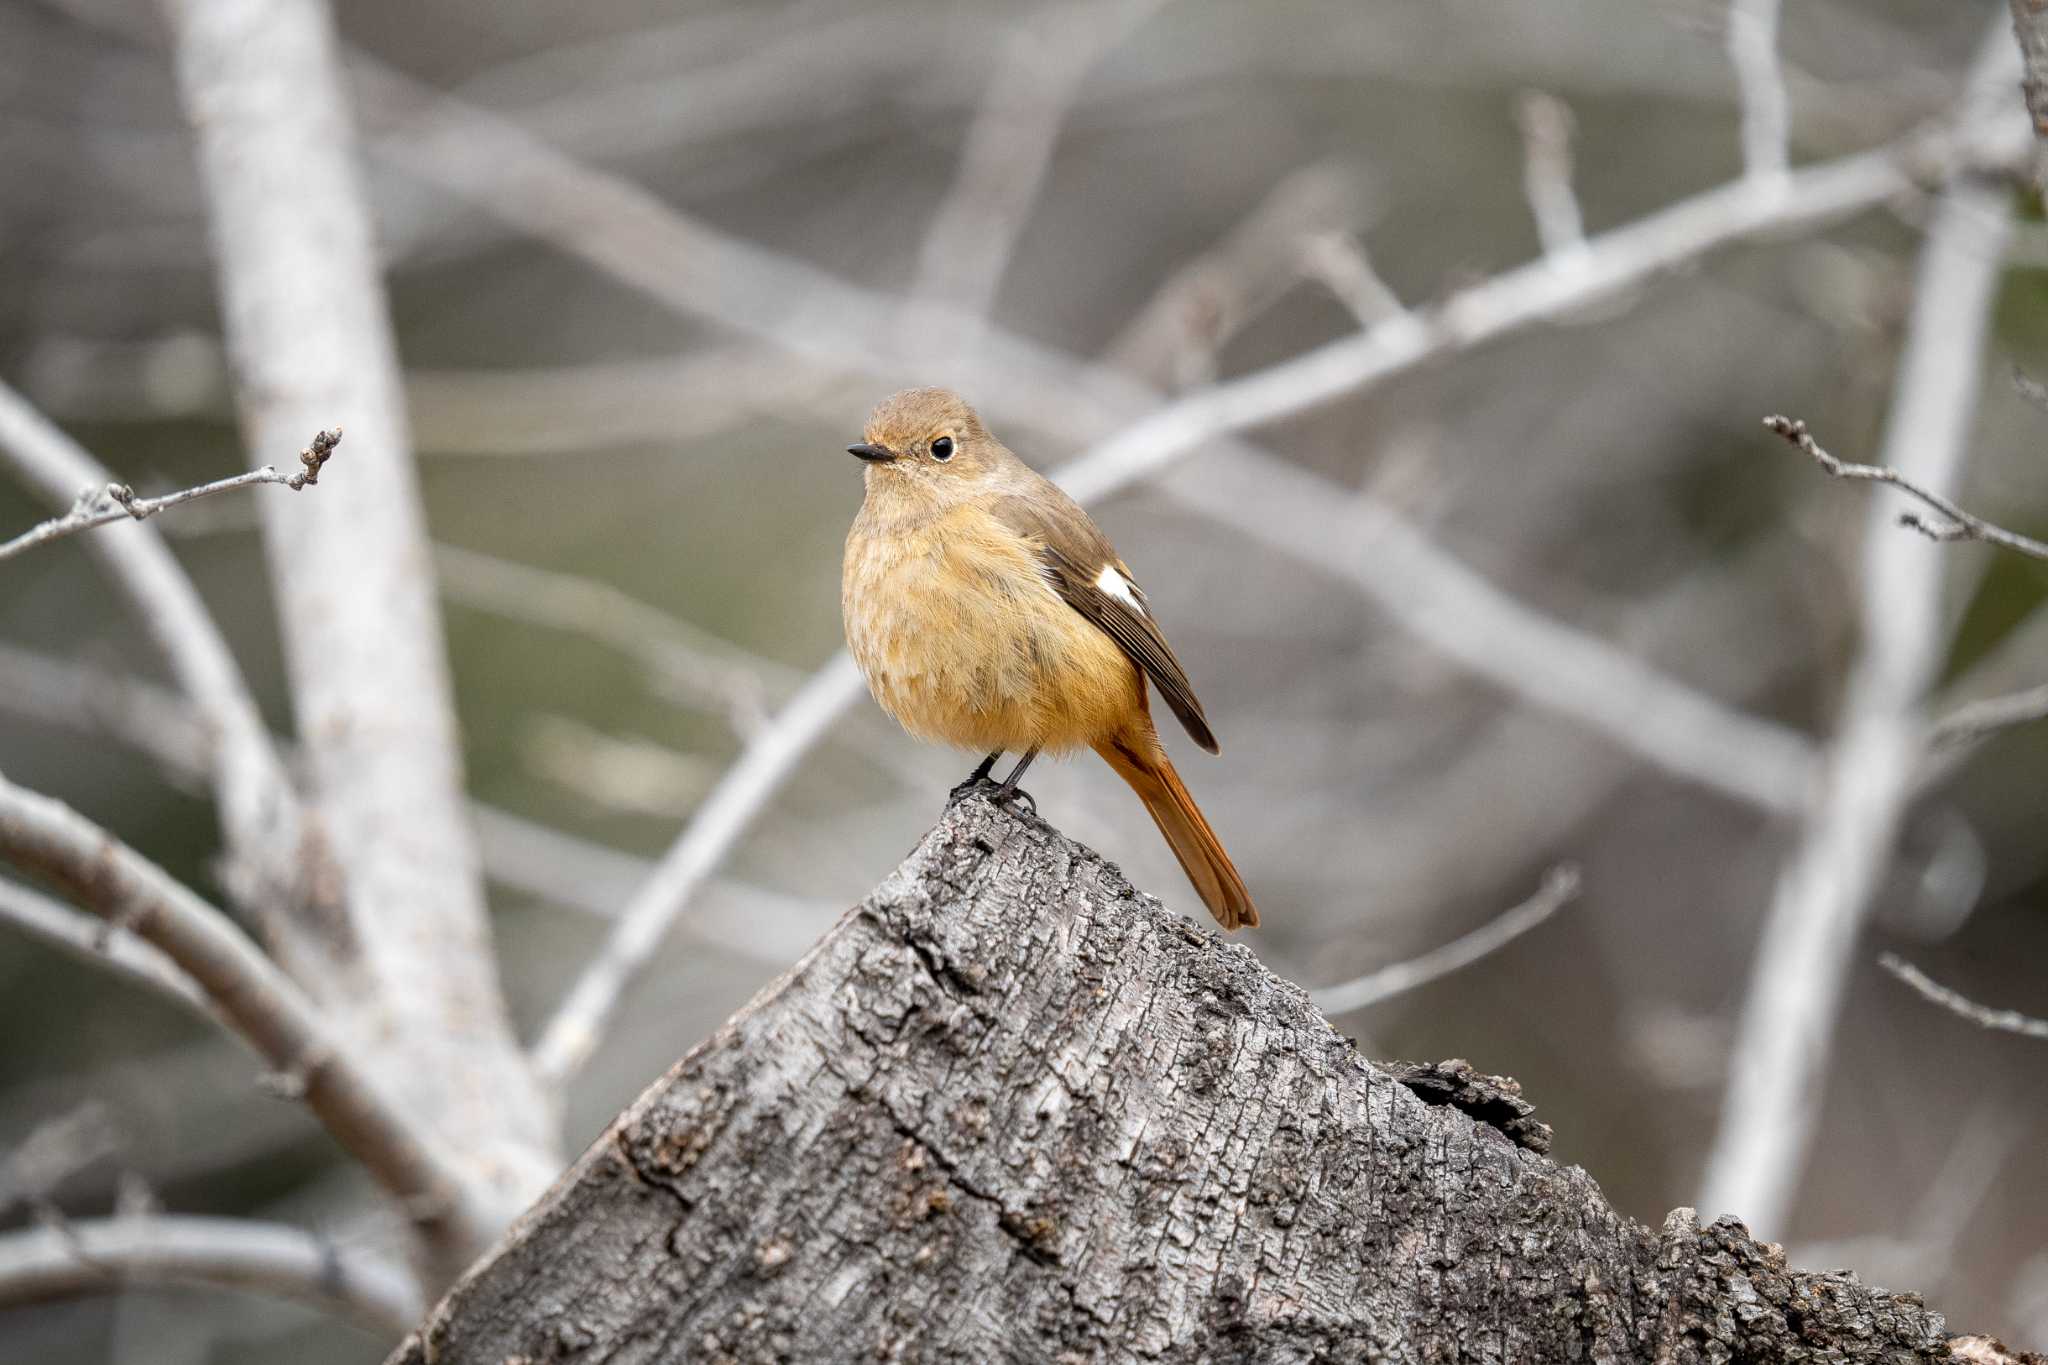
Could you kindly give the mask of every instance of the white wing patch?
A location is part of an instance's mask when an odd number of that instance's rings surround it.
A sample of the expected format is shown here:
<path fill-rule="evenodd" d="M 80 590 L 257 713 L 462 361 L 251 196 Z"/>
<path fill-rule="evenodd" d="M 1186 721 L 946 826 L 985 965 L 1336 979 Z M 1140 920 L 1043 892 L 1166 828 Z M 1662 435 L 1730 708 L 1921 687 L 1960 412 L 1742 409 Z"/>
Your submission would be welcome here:
<path fill-rule="evenodd" d="M 1113 564 L 1104 564 L 1095 581 L 1095 586 L 1106 595 L 1119 600 L 1142 617 L 1148 614 L 1142 594 Z"/>

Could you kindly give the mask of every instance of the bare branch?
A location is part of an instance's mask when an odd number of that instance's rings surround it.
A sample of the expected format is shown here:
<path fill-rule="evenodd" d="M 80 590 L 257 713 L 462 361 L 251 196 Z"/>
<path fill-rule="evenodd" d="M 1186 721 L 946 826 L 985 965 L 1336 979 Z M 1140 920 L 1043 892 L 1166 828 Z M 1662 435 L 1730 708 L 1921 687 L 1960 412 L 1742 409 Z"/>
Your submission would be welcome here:
<path fill-rule="evenodd" d="M 1517 102 L 1517 119 L 1524 141 L 1524 189 L 1544 252 L 1558 269 L 1576 269 L 1587 249 L 1581 211 L 1573 185 L 1572 139 L 1574 128 L 1571 112 L 1562 100 L 1539 91 L 1524 91 Z"/>
<path fill-rule="evenodd" d="M 1803 827 L 1776 883 L 1739 1026 L 1718 1133 L 1709 1157 L 1702 1208 L 1735 1209 L 1767 1234 L 1786 1222 L 1814 1125 L 1836 1021 L 1857 943 L 1881 874 L 1889 866 L 1900 821 L 1928 740 L 1923 698 L 1940 665 L 1945 637 L 1940 608 L 1943 555 L 1886 529 L 1883 513 L 1870 508 L 1863 541 L 1861 650 L 1849 677 L 1839 725 Z M 1981 358 L 2009 212 L 1998 189 L 1961 179 L 1941 197 L 1922 252 L 1912 313 L 1886 431 L 1885 464 L 1900 471 L 1901 485 L 1940 494 L 1960 481 L 1981 374 Z"/>
<path fill-rule="evenodd" d="M 1568 863 L 1550 869 L 1537 893 L 1483 925 L 1446 944 L 1404 962 L 1395 963 L 1346 982 L 1310 990 L 1310 999 L 1327 1014 L 1336 1015 L 1367 1008 L 1450 974 L 1472 964 L 1544 922 L 1579 895 L 1581 883 L 1578 869 Z"/>
<path fill-rule="evenodd" d="M 968 130 L 952 185 L 936 211 L 923 244 L 913 297 L 985 317 L 1048 171 L 1061 127 L 1083 79 L 1096 63 L 1159 10 L 1168 0 L 1062 0 L 1012 30 Z"/>
<path fill-rule="evenodd" d="M 226 336 L 246 445 L 264 450 L 320 412 L 345 414 L 350 426 L 350 475 L 320 499 L 263 499 L 265 551 L 282 610 L 278 621 L 299 731 L 344 895 L 340 920 L 362 971 L 300 970 L 300 979 L 370 1047 L 401 1063 L 385 1072 L 422 1125 L 465 1137 L 450 1156 L 467 1166 L 468 1196 L 497 1204 L 463 1234 L 496 1233 L 559 1172 L 555 1114 L 523 1062 L 500 987 L 473 835 L 466 821 L 459 738 L 424 519 L 389 317 L 326 0 L 172 0 L 163 7 L 172 34 L 178 93 L 195 135 Z M 435 1246 L 436 1275 L 451 1279 L 489 1240 Z"/>
<path fill-rule="evenodd" d="M 2009 1009 L 1994 1009 L 1974 1002 L 1957 992 L 1940 984 L 1896 954 L 1884 952 L 1878 960 L 1881 967 L 1927 1000 L 1985 1029 L 2007 1032 L 2034 1039 L 2048 1040 L 2048 1019 L 2032 1017 Z"/>
<path fill-rule="evenodd" d="M 1969 540 L 1998 545 L 2035 558 L 2048 560 L 2048 544 L 2002 528 L 1962 509 L 1953 500 L 1921 485 L 1892 467 L 1843 462 L 1830 454 L 1813 439 L 1804 421 L 1775 415 L 1764 418 L 1764 426 L 1810 456 L 1832 477 L 1889 484 L 1929 505 L 1947 519 L 1945 525 L 1932 525 L 1911 512 L 1899 515 L 1898 524 L 1920 532 L 1930 539 L 1942 542 Z"/>
<path fill-rule="evenodd" d="M 791 692 L 802 680 L 798 671 L 752 653 L 604 583 L 442 544 L 434 546 L 435 566 L 443 594 L 456 603 L 509 618 L 582 635 L 635 659 L 671 692 L 722 711 L 734 732 L 744 737 L 764 722 L 771 694 Z"/>
<path fill-rule="evenodd" d="M 842 651 L 813 677 L 746 746 L 621 915 L 612 935 L 584 968 L 547 1023 L 532 1050 L 534 1068 L 547 1083 L 563 1085 L 597 1046 L 626 985 L 653 955 L 677 917 L 792 770 L 863 690 L 862 679 L 850 656 Z"/>
<path fill-rule="evenodd" d="M 2048 684 L 1964 704 L 1947 713 L 1935 726 L 1932 733 L 1933 742 L 1939 746 L 1970 743 L 1997 731 L 2048 719 Z"/>
<path fill-rule="evenodd" d="M 1754 177 L 1783 176 L 1789 165 L 1789 100 L 1778 52 L 1780 0 L 1731 0 L 1727 29 L 1727 51 L 1737 79 L 1741 102 L 1741 131 L 1745 176 Z"/>
<path fill-rule="evenodd" d="M 36 938 L 78 958 L 105 967 L 203 1015 L 214 1017 L 214 1009 L 196 983 L 162 952 L 120 927 L 107 923 L 96 923 L 69 907 L 41 895 L 16 882 L 0 878 L 0 919 Z"/>
<path fill-rule="evenodd" d="M 1298 285 L 1305 270 L 1313 275 L 1317 242 L 1357 232 L 1365 215 L 1365 197 L 1355 175 L 1337 162 L 1318 162 L 1284 175 L 1249 214 L 1209 249 L 1174 268 L 1103 352 L 1102 363 L 1157 389 L 1174 391 L 1213 381 L 1216 352 L 1243 327 Z"/>
<path fill-rule="evenodd" d="M 1797 731 L 1728 706 L 1597 635 L 1534 610 L 1479 575 L 1384 501 L 1357 496 L 1290 462 L 1244 450 L 1228 463 L 1214 462 L 1199 479 L 1166 480 L 1159 489 L 1169 497 L 1280 552 L 1302 556 L 1312 567 L 1350 581 L 1403 628 L 1511 695 L 1573 720 L 1668 772 L 1764 809 L 1796 812 L 1813 767 L 1813 747 Z M 1100 450 L 1060 475 L 1070 488 L 1093 472 Z"/>
<path fill-rule="evenodd" d="M 109 739 L 153 760 L 171 781 L 182 788 L 203 788 L 209 777 L 212 745 L 192 706 L 185 699 L 143 679 L 97 666 L 53 657 L 0 641 L 0 709 L 16 716 L 68 729 L 89 737 Z"/>
<path fill-rule="evenodd" d="M 299 909 L 325 882 L 325 854 L 303 827 L 298 802 L 273 742 L 231 652 L 191 582 L 152 526 L 126 534 L 88 537 L 82 544 L 104 570 L 198 714 L 229 854 L 227 880 L 231 891 L 276 941 L 289 942 Z M 113 482 L 100 464 L 5 384 L 0 382 L 0 456 L 47 501 L 61 506 L 80 488 Z"/>
<path fill-rule="evenodd" d="M 1605 299 L 1690 260 L 1749 237 L 1830 222 L 1913 188 L 1922 170 L 1955 175 L 1987 159 L 2010 159 L 2010 125 L 2001 121 L 1986 129 L 1938 127 L 1881 149 L 1809 167 L 1775 182 L 1740 181 L 1699 195 L 1588 240 L 1587 265 L 1577 272 L 1557 272 L 1543 258 L 1456 292 L 1430 310 L 1419 310 L 1167 405 L 1132 424 L 1094 453 L 1085 479 L 1077 473 L 1068 490 L 1083 499 L 1152 475 L 1194 449 L 1235 433 L 1309 411 L 1449 353 L 1461 351 Z"/>
<path fill-rule="evenodd" d="M 153 1215 L 67 1222 L 61 1227 L 41 1227 L 0 1235 L 0 1307 L 117 1291 L 140 1285 L 241 1290 L 288 1298 L 354 1323 L 380 1337 L 395 1338 L 410 1330 L 425 1309 L 417 1285 L 403 1266 L 347 1248 L 288 1225 L 227 1218 Z"/>
<path fill-rule="evenodd" d="M 1408 311 L 1397 294 L 1376 271 L 1361 240 L 1347 233 L 1326 233 L 1312 240 L 1304 250 L 1303 268 L 1345 306 L 1364 327 L 1374 327 L 1404 315 Z"/>
<path fill-rule="evenodd" d="M 127 518 L 140 521 L 166 509 L 201 498 L 260 484 L 278 484 L 296 491 L 317 482 L 318 471 L 342 437 L 340 428 L 320 431 L 301 456 L 304 467 L 298 474 L 286 475 L 270 466 L 155 497 L 139 497 L 129 485 L 114 483 L 82 491 L 67 514 L 50 519 L 0 545 L 0 560 L 70 535 Z"/>
<path fill-rule="evenodd" d="M 654 862 L 482 804 L 471 806 L 489 878 L 496 883 L 569 909 L 610 921 L 615 920 L 656 870 Z M 844 909 L 843 904 L 805 898 L 729 878 L 713 877 L 706 882 L 699 912 L 680 919 L 678 931 L 735 955 L 782 967 L 802 954 Z"/>
<path fill-rule="evenodd" d="M 26 1202 L 40 1217 L 50 1206 L 62 1184 L 116 1151 L 119 1146 L 112 1118 L 98 1101 L 89 1101 L 34 1128 L 0 1162 L 0 1217 L 10 1213 L 15 1206 Z"/>
<path fill-rule="evenodd" d="M 278 1073 L 299 1078 L 307 1105 L 380 1184 L 400 1200 L 429 1238 L 476 1245 L 484 1236 L 463 1175 L 428 1128 L 394 1102 L 379 1083 L 333 1035 L 310 1000 L 221 913 L 163 871 L 61 803 L 0 778 L 0 853 L 19 867 L 47 876 L 62 886 L 81 908 L 149 943 L 198 984 L 225 1022 Z"/>
<path fill-rule="evenodd" d="M 896 313 L 897 302 L 687 218 L 638 187 L 571 160 L 502 120 L 428 91 L 359 53 L 351 62 L 365 86 L 364 108 L 391 125 L 377 151 L 674 308 L 719 322 L 821 363 L 884 376 L 945 382 L 1087 440 L 1115 427 L 1123 433 L 1093 479 L 1118 486 L 1148 476 L 1204 444 L 1353 395 L 1434 359 L 1582 309 L 1737 241 L 1825 225 L 1974 167 L 2009 165 L 2020 155 L 2024 132 L 2012 117 L 1944 118 L 1887 146 L 1811 166 L 1785 178 L 1723 185 L 1590 240 L 1587 268 L 1566 274 L 1541 259 L 1450 295 L 1434 308 L 1397 318 L 1150 412 L 1157 395 L 1016 336 L 985 327 L 969 346 L 953 324 L 877 329 L 873 320 Z"/>

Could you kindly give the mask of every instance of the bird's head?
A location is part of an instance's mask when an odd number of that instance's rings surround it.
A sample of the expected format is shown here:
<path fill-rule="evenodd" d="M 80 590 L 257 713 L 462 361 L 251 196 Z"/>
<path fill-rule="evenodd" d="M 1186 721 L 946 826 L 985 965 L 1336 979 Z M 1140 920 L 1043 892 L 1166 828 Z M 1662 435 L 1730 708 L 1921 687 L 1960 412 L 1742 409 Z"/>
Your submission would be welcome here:
<path fill-rule="evenodd" d="M 868 418 L 861 442 L 847 449 L 865 463 L 867 485 L 872 492 L 884 488 L 942 498 L 949 490 L 968 490 L 995 472 L 1006 451 L 988 432 L 973 409 L 957 395 L 942 388 L 914 388 L 898 392 L 879 403 Z"/>

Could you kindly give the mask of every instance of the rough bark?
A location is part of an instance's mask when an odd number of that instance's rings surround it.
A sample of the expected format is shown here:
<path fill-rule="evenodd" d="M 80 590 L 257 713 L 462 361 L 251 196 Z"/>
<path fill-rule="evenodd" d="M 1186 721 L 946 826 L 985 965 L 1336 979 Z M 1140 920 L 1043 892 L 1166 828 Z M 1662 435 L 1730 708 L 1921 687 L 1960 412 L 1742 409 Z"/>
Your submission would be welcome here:
<path fill-rule="evenodd" d="M 1114 867 L 1040 823 L 972 797 L 956 805 L 906 862 L 799 963 L 640 1097 L 393 1356 L 391 1363 L 727 1360 L 1162 1361 L 1910 1361 L 1948 1358 L 1941 1318 L 1912 1295 L 1871 1290 L 1849 1275 L 1796 1272 L 1731 1219 L 1704 1228 L 1683 1208 L 1654 1233 L 1610 1209 L 1590 1176 L 1538 1154 L 1548 1136 L 1513 1090 L 1458 1064 L 1378 1070 L 1242 942 L 1223 942 L 1132 889 Z"/>

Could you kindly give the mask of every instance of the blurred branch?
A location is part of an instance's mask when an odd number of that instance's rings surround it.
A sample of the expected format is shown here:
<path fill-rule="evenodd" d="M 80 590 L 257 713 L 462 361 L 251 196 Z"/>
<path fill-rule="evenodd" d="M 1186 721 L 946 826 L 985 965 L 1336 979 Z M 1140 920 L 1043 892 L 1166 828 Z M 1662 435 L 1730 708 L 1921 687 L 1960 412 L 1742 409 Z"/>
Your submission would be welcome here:
<path fill-rule="evenodd" d="M 1999 730 L 2034 723 L 2048 718 L 2048 684 L 1964 704 L 1947 713 L 1934 727 L 1931 740 L 1937 745 L 1969 743 Z"/>
<path fill-rule="evenodd" d="M 1813 458 L 1832 477 L 1889 484 L 1929 505 L 1948 519 L 1948 525 L 1936 526 L 1911 513 L 1900 514 L 1898 523 L 1941 543 L 1968 540 L 1995 544 L 2038 559 L 2048 560 L 2048 544 L 2005 529 L 1965 511 L 1952 500 L 1919 484 L 1893 467 L 1845 463 L 1825 451 L 1810 434 L 1804 421 L 1774 415 L 1764 419 L 1765 426 Z"/>
<path fill-rule="evenodd" d="M 802 680 L 798 671 L 749 652 L 603 582 L 527 565 L 441 543 L 432 549 L 442 594 L 455 603 L 511 619 L 584 636 L 634 659 L 671 692 L 718 709 L 739 736 L 750 734 L 764 721 L 770 694 L 791 692 Z"/>
<path fill-rule="evenodd" d="M 342 434 L 339 428 L 319 432 L 301 455 L 302 470 L 289 476 L 268 465 L 253 471 L 155 497 L 138 497 L 129 485 L 114 483 L 81 491 L 68 514 L 48 520 L 0 545 L 0 560 L 40 545 L 123 519 L 144 520 L 168 508 L 219 493 L 260 484 L 279 484 L 296 491 L 317 482 L 320 468 L 331 455 Z"/>
<path fill-rule="evenodd" d="M 2014 1033 L 2027 1038 L 2048 1040 L 2048 1019 L 2035 1018 L 2012 1010 L 1999 1010 L 1978 1004 L 1950 988 L 1941 985 L 1896 954 L 1884 953 L 1878 958 L 1881 967 L 1927 1000 L 1985 1029 Z"/>
<path fill-rule="evenodd" d="M 187 700 L 145 680 L 106 668 L 56 658 L 0 641 L 0 711 L 94 737 L 105 737 L 152 759 L 176 785 L 188 788 L 205 783 L 209 775 L 210 746 L 204 729 Z"/>
<path fill-rule="evenodd" d="M 791 772 L 865 687 L 851 657 L 842 650 L 752 737 L 624 911 L 606 942 L 584 967 L 547 1022 L 532 1050 L 534 1069 L 546 1082 L 560 1087 L 570 1079 L 597 1046 L 627 984 L 653 955 L 673 923 Z"/>
<path fill-rule="evenodd" d="M 1581 265 L 1586 246 L 1582 215 L 1573 185 L 1572 139 L 1574 128 L 1571 112 L 1562 100 L 1537 90 L 1524 91 L 1517 102 L 1517 119 L 1524 140 L 1524 189 L 1544 252 L 1557 268 L 1569 270 Z"/>
<path fill-rule="evenodd" d="M 975 317 L 986 316 L 1047 174 L 1067 112 L 1089 70 L 1160 10 L 1169 0 L 1061 0 L 1020 22 L 1008 35 L 965 136 L 953 181 L 935 212 L 923 242 L 912 297 Z"/>
<path fill-rule="evenodd" d="M 1774 890 L 1740 1022 L 1718 1131 L 1708 1162 L 1702 1208 L 1735 1210 L 1766 1234 L 1785 1224 L 1817 1115 L 1834 1029 L 1856 945 L 1881 873 L 1888 866 L 1915 769 L 1926 753 L 1925 694 L 1939 667 L 1945 638 L 1939 607 L 1943 556 L 1922 543 L 1892 534 L 1875 506 L 1866 519 L 1862 566 L 1861 649 L 1848 679 L 1841 718 L 1812 804 Z M 1910 323 L 1887 424 L 1884 460 L 1915 488 L 1938 493 L 1960 482 L 2009 212 L 2000 190 L 1961 178 L 1940 199 L 1922 251 Z M 1979 79 L 1997 63 L 1980 62 Z"/>
<path fill-rule="evenodd" d="M 352 1322 L 381 1337 L 395 1338 L 410 1330 L 425 1309 L 415 1282 L 403 1266 L 347 1249 L 292 1226 L 248 1220 L 151 1214 L 147 1216 L 76 1221 L 0 1234 L 0 1307 L 82 1295 L 119 1292 L 138 1286 L 174 1286 L 242 1290 L 285 1297 Z"/>
<path fill-rule="evenodd" d="M 1577 867 L 1564 863 L 1550 870 L 1535 895 L 1459 938 L 1407 961 L 1395 963 L 1346 982 L 1310 990 L 1310 1000 L 1328 1015 L 1337 1015 L 1373 1006 L 1461 969 L 1486 956 L 1549 919 L 1555 912 L 1578 897 L 1581 884 Z"/>
<path fill-rule="evenodd" d="M 145 941 L 193 979 L 228 1025 L 271 1066 L 280 1086 L 303 1101 L 382 1186 L 402 1201 L 423 1233 L 445 1249 L 476 1244 L 484 1233 L 463 1172 L 447 1155 L 428 1126 L 395 1104 L 375 1078 L 339 1041 L 310 1000 L 223 915 L 165 872 L 61 803 L 19 787 L 0 776 L 0 854 L 18 866 L 58 882 L 81 908 Z"/>
<path fill-rule="evenodd" d="M 1217 353 L 1230 337 L 1298 284 L 1314 262 L 1318 244 L 1334 238 L 1348 240 L 1364 217 L 1364 196 L 1355 176 L 1336 161 L 1324 161 L 1299 168 L 1282 177 L 1249 214 L 1212 247 L 1174 269 L 1103 352 L 1103 363 L 1157 389 L 1172 391 L 1213 380 Z"/>
<path fill-rule="evenodd" d="M 1571 312 L 1737 240 L 1836 220 L 1933 179 L 2011 159 L 2009 120 L 1944 120 L 1887 147 L 1807 168 L 1794 176 L 1723 186 L 1591 240 L 1583 267 L 1563 273 L 1545 258 L 1458 292 L 1425 313 L 1410 313 L 1158 408 L 1151 390 L 990 327 L 968 339 L 954 326 L 875 328 L 874 318 L 898 315 L 894 301 L 691 220 L 636 186 L 576 163 L 501 120 L 427 92 L 368 58 L 354 64 L 369 93 L 366 103 L 409 131 L 379 144 L 403 163 L 675 308 L 719 321 L 824 363 L 944 381 L 1088 436 L 1111 429 L 1118 433 L 1061 472 L 1068 490 L 1085 502 L 1149 477 L 1182 457 L 1240 431 L 1313 409 L 1431 360 Z M 689 896 L 815 739 L 859 692 L 858 676 L 841 654 L 758 735 L 671 851 L 542 1035 L 535 1055 L 546 1076 L 565 1079 L 595 1045 L 622 988 L 653 951 Z"/>
<path fill-rule="evenodd" d="M 1745 177 L 1756 178 L 1782 176 L 1787 171 L 1790 124 L 1788 93 L 1778 53 L 1780 0 L 1730 0 L 1726 49 L 1737 79 L 1741 106 L 1741 135 Z"/>
<path fill-rule="evenodd" d="M 1796 812 L 1813 767 L 1813 747 L 1798 731 L 1729 706 L 1597 635 L 1534 610 L 1462 563 L 1387 503 L 1355 495 L 1314 473 L 1273 457 L 1245 452 L 1205 470 L 1202 478 L 1167 481 L 1160 488 L 1168 497 L 1279 551 L 1300 555 L 1304 545 L 1319 547 L 1311 563 L 1354 584 L 1404 629 L 1513 696 L 1571 719 L 1672 774 L 1770 811 Z M 1071 468 L 1085 476 L 1097 455 Z"/>
<path fill-rule="evenodd" d="M 655 862 L 477 802 L 470 808 L 490 880 L 550 903 L 606 920 L 615 920 L 654 873 Z M 678 930 L 721 951 L 781 968 L 802 955 L 844 907 L 839 904 L 807 899 L 729 878 L 708 878 L 704 890 L 711 899 L 725 903 L 714 912 L 694 914 L 681 921 Z"/>
<path fill-rule="evenodd" d="M 316 830 L 304 823 L 296 794 L 242 674 L 196 589 L 153 526 L 117 535 L 87 537 L 82 544 L 125 599 L 128 610 L 165 662 L 199 719 L 206 764 L 217 797 L 228 853 L 226 885 L 276 942 L 289 942 L 303 910 L 327 882 L 328 863 Z M 0 456 L 47 501 L 63 506 L 79 488 L 112 483 L 104 467 L 4 384 L 0 382 Z"/>
<path fill-rule="evenodd" d="M 466 821 L 458 733 L 422 506 L 385 300 L 327 0 L 173 0 L 163 7 L 172 33 L 178 93 L 195 133 L 226 337 L 246 443 L 262 450 L 318 412 L 346 413 L 350 429 L 350 475 L 319 500 L 265 499 L 264 538 L 298 729 L 343 889 L 342 933 L 353 942 L 358 971 L 302 970 L 300 978 L 382 1058 L 407 1105 L 452 1139 L 477 1217 L 441 1240 L 431 1277 L 450 1281 L 560 1170 L 554 1111 L 523 1062 L 500 986 L 473 835 Z"/>
<path fill-rule="evenodd" d="M 1323 285 L 1365 327 L 1372 327 L 1403 315 L 1407 310 L 1398 295 L 1375 270 L 1362 243 L 1352 234 L 1333 232 L 1320 235 L 1306 246 L 1303 261 L 1304 271 Z"/>
<path fill-rule="evenodd" d="M 89 1101 L 39 1124 L 0 1159 L 0 1217 L 11 1213 L 17 1205 L 26 1204 L 38 1215 L 51 1210 L 60 1187 L 75 1176 L 118 1150 L 119 1144 L 113 1122 L 104 1106 L 96 1101 Z"/>
<path fill-rule="evenodd" d="M 11 880 L 0 879 L 0 919 L 33 937 L 81 959 L 109 969 L 203 1015 L 215 1017 L 213 1007 L 196 983 L 164 953 L 112 923 L 95 923 L 75 910 Z"/>

